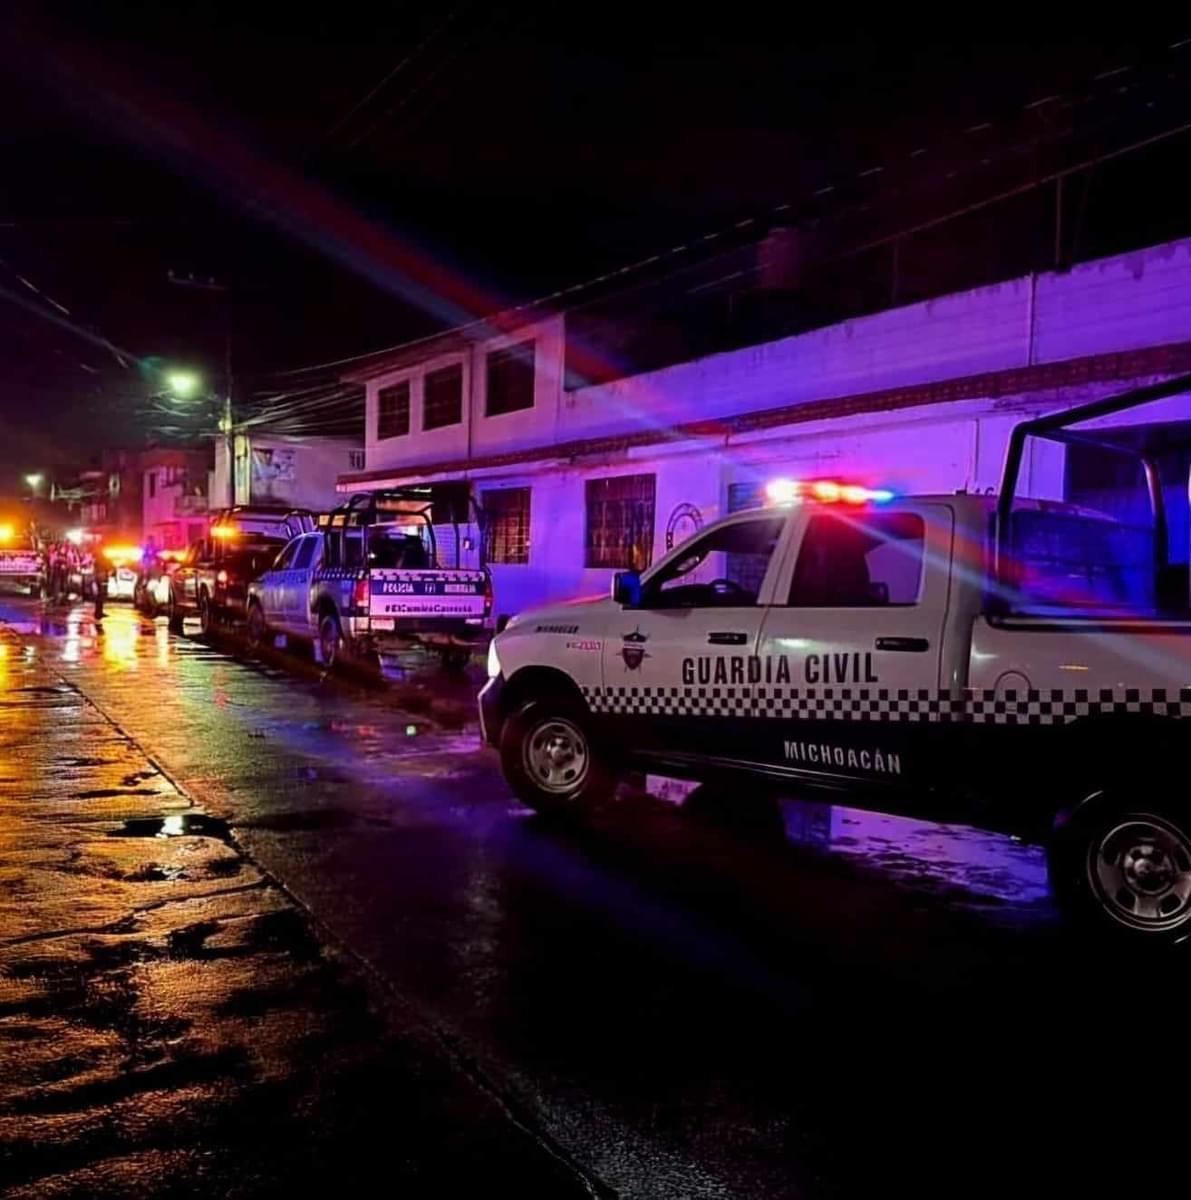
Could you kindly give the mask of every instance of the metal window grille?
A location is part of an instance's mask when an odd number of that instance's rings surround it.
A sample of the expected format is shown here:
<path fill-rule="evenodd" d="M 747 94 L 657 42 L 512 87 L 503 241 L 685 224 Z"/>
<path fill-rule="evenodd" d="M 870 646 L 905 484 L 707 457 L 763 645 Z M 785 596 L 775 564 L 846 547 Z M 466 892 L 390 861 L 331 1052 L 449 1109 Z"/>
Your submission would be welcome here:
<path fill-rule="evenodd" d="M 377 439 L 382 440 L 408 434 L 410 429 L 410 382 L 406 380 L 385 388 L 380 389 L 378 393 Z"/>
<path fill-rule="evenodd" d="M 656 477 L 652 474 L 588 480 L 586 486 L 586 567 L 644 570 L 652 560 L 654 533 Z"/>
<path fill-rule="evenodd" d="M 487 562 L 498 564 L 524 564 L 529 562 L 530 505 L 530 487 L 487 490 L 481 495 L 484 514 L 485 557 Z"/>

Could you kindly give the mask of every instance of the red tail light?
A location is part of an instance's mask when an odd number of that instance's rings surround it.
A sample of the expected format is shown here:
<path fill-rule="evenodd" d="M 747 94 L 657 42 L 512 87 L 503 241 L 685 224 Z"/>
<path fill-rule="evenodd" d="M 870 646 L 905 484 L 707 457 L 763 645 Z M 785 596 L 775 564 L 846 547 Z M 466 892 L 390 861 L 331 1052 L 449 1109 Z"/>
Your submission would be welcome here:
<path fill-rule="evenodd" d="M 494 603 L 494 593 L 492 579 L 490 575 L 486 574 L 484 582 L 484 616 L 487 617 L 491 614 Z"/>
<path fill-rule="evenodd" d="M 219 585 L 226 585 L 230 579 L 227 570 L 222 569 L 218 571 L 216 578 L 216 583 Z"/>
<path fill-rule="evenodd" d="M 354 591 L 353 604 L 357 608 L 366 610 L 369 606 L 370 600 L 370 588 L 368 579 L 366 576 L 357 580 Z"/>

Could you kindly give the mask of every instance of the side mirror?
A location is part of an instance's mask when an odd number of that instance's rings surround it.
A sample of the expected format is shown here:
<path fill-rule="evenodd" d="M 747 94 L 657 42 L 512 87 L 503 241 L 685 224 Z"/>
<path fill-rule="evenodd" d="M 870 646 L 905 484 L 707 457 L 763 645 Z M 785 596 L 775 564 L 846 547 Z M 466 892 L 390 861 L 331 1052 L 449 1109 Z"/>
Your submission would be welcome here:
<path fill-rule="evenodd" d="M 626 608 L 634 608 L 640 605 L 642 592 L 640 576 L 634 571 L 620 571 L 613 576 L 612 587 L 612 599 L 617 603 Z"/>

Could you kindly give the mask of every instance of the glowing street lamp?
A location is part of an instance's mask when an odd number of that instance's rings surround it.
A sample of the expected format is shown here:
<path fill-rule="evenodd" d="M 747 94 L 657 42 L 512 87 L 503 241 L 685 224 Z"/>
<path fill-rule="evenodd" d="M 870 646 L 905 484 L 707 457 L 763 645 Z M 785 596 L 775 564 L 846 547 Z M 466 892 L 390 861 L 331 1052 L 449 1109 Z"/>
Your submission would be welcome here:
<path fill-rule="evenodd" d="M 191 399 L 200 391 L 202 381 L 196 373 L 190 371 L 178 370 L 168 374 L 165 379 L 168 390 L 178 399 Z"/>
<path fill-rule="evenodd" d="M 34 495 L 36 495 L 44 482 L 44 476 L 40 473 L 25 474 L 24 481 Z"/>

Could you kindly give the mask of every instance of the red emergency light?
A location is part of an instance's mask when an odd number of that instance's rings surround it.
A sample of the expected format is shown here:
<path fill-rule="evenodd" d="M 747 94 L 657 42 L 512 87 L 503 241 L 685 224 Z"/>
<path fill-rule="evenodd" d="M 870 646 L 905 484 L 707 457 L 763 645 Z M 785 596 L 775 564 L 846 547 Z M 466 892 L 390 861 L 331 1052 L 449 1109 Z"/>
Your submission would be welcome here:
<path fill-rule="evenodd" d="M 789 505 L 809 499 L 821 503 L 839 503 L 857 505 L 868 503 L 887 503 L 896 497 L 894 491 L 882 488 L 874 489 L 855 484 L 846 484 L 833 480 L 802 481 L 780 478 L 769 482 L 765 489 L 768 502 L 777 505 Z"/>

